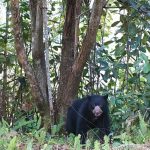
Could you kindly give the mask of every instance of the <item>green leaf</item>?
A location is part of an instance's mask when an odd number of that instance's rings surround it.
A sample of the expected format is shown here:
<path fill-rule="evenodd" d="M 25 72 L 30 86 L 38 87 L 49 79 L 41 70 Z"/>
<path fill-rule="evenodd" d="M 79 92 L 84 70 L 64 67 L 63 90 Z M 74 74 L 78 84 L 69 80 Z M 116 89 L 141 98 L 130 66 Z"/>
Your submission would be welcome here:
<path fill-rule="evenodd" d="M 150 71 L 150 63 L 145 63 L 143 69 L 144 74 L 145 73 L 149 73 Z"/>
<path fill-rule="evenodd" d="M 140 125 L 140 129 L 143 135 L 145 135 L 146 134 L 148 129 L 147 130 L 147 126 L 145 122 L 143 117 L 142 116 L 140 112 L 139 113 L 139 117 Z"/>
<path fill-rule="evenodd" d="M 127 68 L 127 64 L 120 63 L 116 65 L 116 67 L 122 69 L 126 69 Z"/>
<path fill-rule="evenodd" d="M 115 27 L 116 25 L 120 23 L 120 21 L 118 21 L 114 22 L 111 26 L 111 27 Z"/>
<path fill-rule="evenodd" d="M 16 149 L 17 137 L 16 136 L 14 137 L 13 138 L 10 142 L 8 146 L 7 150 L 15 150 Z"/>
<path fill-rule="evenodd" d="M 108 45 L 114 42 L 115 41 L 109 40 L 111 41 L 107 41 L 103 44 L 105 45 Z"/>
<path fill-rule="evenodd" d="M 34 141 L 30 140 L 27 145 L 27 150 L 32 150 L 33 148 L 32 149 L 33 142 Z"/>
<path fill-rule="evenodd" d="M 146 77 L 148 84 L 150 84 L 150 74 L 147 74 Z"/>
<path fill-rule="evenodd" d="M 123 45 L 121 46 L 117 45 L 115 51 L 115 56 L 117 57 L 121 57 L 126 53 L 125 48 L 125 46 Z"/>
<path fill-rule="evenodd" d="M 100 142 L 96 140 L 94 143 L 94 150 L 98 150 L 101 149 L 100 146 Z"/>
<path fill-rule="evenodd" d="M 6 59 L 4 55 L 0 55 L 0 63 L 2 63 L 6 62 Z"/>
<path fill-rule="evenodd" d="M 143 52 L 146 52 L 146 49 L 143 47 L 139 47 L 139 50 Z"/>
<path fill-rule="evenodd" d="M 81 135 L 79 135 L 75 137 L 74 148 L 74 149 L 79 150 L 81 149 L 81 146 L 80 141 Z"/>
<path fill-rule="evenodd" d="M 128 27 L 128 31 L 131 36 L 135 35 L 137 33 L 137 29 L 135 23 L 130 23 Z"/>
<path fill-rule="evenodd" d="M 100 60 L 101 68 L 102 69 L 104 70 L 108 68 L 109 67 L 107 62 L 102 60 Z"/>
<path fill-rule="evenodd" d="M 142 51 L 140 54 L 140 58 L 146 62 L 148 62 L 148 58 Z"/>
<path fill-rule="evenodd" d="M 137 82 L 137 76 L 134 76 L 130 78 L 129 77 L 128 82 L 132 84 Z"/>
<path fill-rule="evenodd" d="M 111 98 L 110 96 L 110 100 L 112 105 L 116 105 L 116 99 L 113 95 Z"/>

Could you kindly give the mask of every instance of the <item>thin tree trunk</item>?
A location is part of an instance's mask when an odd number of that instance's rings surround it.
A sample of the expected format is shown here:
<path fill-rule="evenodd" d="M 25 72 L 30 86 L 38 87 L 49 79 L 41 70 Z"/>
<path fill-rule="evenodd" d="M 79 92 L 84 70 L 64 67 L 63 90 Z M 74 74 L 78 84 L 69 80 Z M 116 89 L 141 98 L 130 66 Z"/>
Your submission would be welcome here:
<path fill-rule="evenodd" d="M 48 98 L 50 110 L 51 121 L 51 125 L 53 125 L 54 121 L 54 116 L 53 112 L 54 114 L 53 105 L 53 101 L 51 88 L 50 77 L 50 71 L 49 66 L 50 68 L 49 59 L 49 46 L 48 41 L 49 43 L 48 39 L 49 41 L 48 36 L 48 24 L 47 9 L 47 1 L 45 0 L 43 0 L 43 22 L 44 32 L 44 36 L 45 42 L 44 40 L 45 46 L 45 51 L 46 67 L 46 71 L 48 90 Z"/>
<path fill-rule="evenodd" d="M 6 108 L 7 109 L 6 105 L 7 106 L 8 99 L 7 92 L 7 63 L 4 63 L 4 68 L 3 79 L 3 83 L 2 98 L 2 104 L 0 104 L 0 112 L 1 110 L 0 115 L 0 119 L 4 118 L 4 119 L 8 121 L 7 115 L 6 111 L 7 112 Z M 8 26 L 9 12 L 9 8 L 8 3 L 7 1 L 6 16 L 6 26 L 5 41 L 5 46 L 4 55 L 6 59 L 7 57 L 7 45 L 8 31 Z"/>
<path fill-rule="evenodd" d="M 3 111 L 3 96 L 2 98 L 3 94 L 3 93 L 1 89 L 0 90 L 0 122 L 2 120 L 4 112 Z"/>

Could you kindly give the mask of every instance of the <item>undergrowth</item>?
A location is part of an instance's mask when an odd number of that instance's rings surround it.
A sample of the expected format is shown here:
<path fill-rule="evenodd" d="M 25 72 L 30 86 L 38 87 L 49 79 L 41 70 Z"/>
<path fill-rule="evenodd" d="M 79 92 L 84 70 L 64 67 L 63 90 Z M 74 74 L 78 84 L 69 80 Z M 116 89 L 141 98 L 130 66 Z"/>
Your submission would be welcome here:
<path fill-rule="evenodd" d="M 85 145 L 81 145 L 80 142 L 80 135 L 76 137 L 72 134 L 68 135 L 70 136 L 58 135 L 57 132 L 59 127 L 60 129 L 60 125 L 55 125 L 53 129 L 54 130 L 52 135 L 44 130 L 43 128 L 38 128 L 40 127 L 39 123 L 41 122 L 39 121 L 38 120 L 37 126 L 32 129 L 32 131 L 30 128 L 29 132 L 23 132 L 23 128 L 27 125 L 29 126 L 29 124 L 21 124 L 24 126 L 19 125 L 20 128 L 18 128 L 18 124 L 17 123 L 15 127 L 11 127 L 7 122 L 3 120 L 0 124 L 0 150 L 2 149 L 7 150 L 32 150 L 36 149 L 47 150 L 55 149 L 55 150 L 59 149 L 74 150 L 82 150 L 80 149 L 88 150 L 92 150 L 90 149 L 97 150 L 110 150 L 110 145 L 114 148 L 121 145 L 122 144 L 137 144 L 135 143 L 142 144 L 148 142 L 150 138 L 150 132 L 149 127 L 145 121 L 144 120 L 141 114 L 139 112 L 138 117 L 138 122 L 136 125 L 132 125 L 131 127 L 126 128 L 126 131 L 117 135 L 113 136 L 113 141 L 111 145 L 108 136 L 104 137 L 104 142 L 102 145 L 97 139 L 93 140 L 90 136 L 87 140 Z M 33 119 L 32 124 L 34 121 Z"/>

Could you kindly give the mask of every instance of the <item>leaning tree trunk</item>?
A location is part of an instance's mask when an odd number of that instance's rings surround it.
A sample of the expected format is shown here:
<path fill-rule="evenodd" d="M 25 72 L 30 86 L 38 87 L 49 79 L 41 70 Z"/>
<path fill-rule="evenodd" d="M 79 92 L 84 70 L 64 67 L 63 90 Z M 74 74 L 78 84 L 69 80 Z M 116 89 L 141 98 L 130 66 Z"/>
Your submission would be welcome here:
<path fill-rule="evenodd" d="M 95 42 L 96 38 L 97 31 L 99 26 L 101 16 L 102 14 L 104 4 L 105 6 L 106 1 L 104 0 L 95 0 L 92 7 L 90 19 L 86 34 L 83 40 L 81 49 L 76 59 L 73 61 L 71 56 L 72 52 L 72 47 L 74 46 L 67 47 L 64 51 L 64 48 L 62 48 L 62 59 L 64 56 L 65 60 L 66 61 L 61 61 L 61 67 L 63 67 L 59 69 L 66 70 L 68 70 L 65 75 L 63 74 L 59 74 L 61 75 L 60 79 L 60 83 L 58 92 L 58 96 L 57 103 L 61 104 L 60 109 L 61 114 L 65 114 L 68 106 L 70 106 L 72 99 L 74 99 L 77 94 L 79 86 L 80 80 L 81 80 L 82 72 L 86 63 L 88 59 L 92 48 Z M 70 22 L 70 20 L 69 16 L 66 15 L 65 26 L 69 20 Z M 73 29 L 71 30 L 70 31 L 74 31 L 74 30 L 74 23 L 72 27 L 67 27 Z M 66 42 L 63 42 L 63 47 L 65 47 Z M 66 3 L 72 5 L 70 4 L 70 0 L 68 0 Z M 67 58 L 65 55 L 66 51 L 68 53 Z M 75 14 L 73 14 L 72 17 L 73 17 L 72 20 L 73 21 Z M 68 67 L 68 61 L 71 60 L 71 64 L 70 62 Z M 69 12 L 66 12 L 66 14 L 69 14 Z M 65 39 L 67 41 L 69 37 Z M 71 37 L 76 37 L 72 35 Z M 70 57 L 68 57 L 68 56 L 70 53 Z M 70 34 L 68 33 L 67 33 L 68 36 Z M 72 42 L 73 45 L 73 39 L 71 42 Z M 64 32 L 66 32 L 65 30 L 64 28 Z M 63 86 L 60 84 L 64 84 Z M 67 11 L 69 11 L 68 8 Z M 67 30 L 68 32 L 69 32 L 69 30 Z M 74 33 L 75 32 L 71 33 L 74 34 Z M 75 4 L 72 6 L 73 7 Z M 71 5 L 70 7 L 71 10 Z M 60 93 L 61 90 L 61 95 Z"/>
<path fill-rule="evenodd" d="M 50 115 L 48 109 L 49 111 L 49 106 L 45 100 L 45 98 L 42 92 L 38 83 L 37 77 L 36 77 L 32 67 L 31 66 L 28 62 L 27 57 L 25 51 L 23 39 L 22 37 L 21 26 L 20 19 L 21 21 L 20 15 L 19 4 L 19 0 L 11 0 L 11 5 L 12 21 L 14 34 L 15 42 L 15 46 L 18 60 L 24 70 L 31 88 L 32 95 L 35 101 L 39 111 L 42 117 L 44 127 L 47 128 L 49 127 L 49 123 Z"/>

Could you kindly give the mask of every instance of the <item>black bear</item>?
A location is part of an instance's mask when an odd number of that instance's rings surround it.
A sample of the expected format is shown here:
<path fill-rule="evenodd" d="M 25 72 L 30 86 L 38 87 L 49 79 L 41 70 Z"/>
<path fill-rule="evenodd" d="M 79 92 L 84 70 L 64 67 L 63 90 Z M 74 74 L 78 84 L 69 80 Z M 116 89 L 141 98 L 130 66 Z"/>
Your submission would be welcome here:
<path fill-rule="evenodd" d="M 68 108 L 66 124 L 66 129 L 68 133 L 72 133 L 76 135 L 80 134 L 81 136 L 81 143 L 84 144 L 86 139 L 87 133 L 87 131 L 94 128 L 98 128 L 99 130 L 99 135 L 98 135 L 100 140 L 103 141 L 104 134 L 105 135 L 109 135 L 110 131 L 110 126 L 108 102 L 107 99 L 108 99 L 108 95 L 103 96 L 97 95 L 90 95 L 92 96 L 88 96 L 79 100 L 75 100 L 72 105 Z"/>

